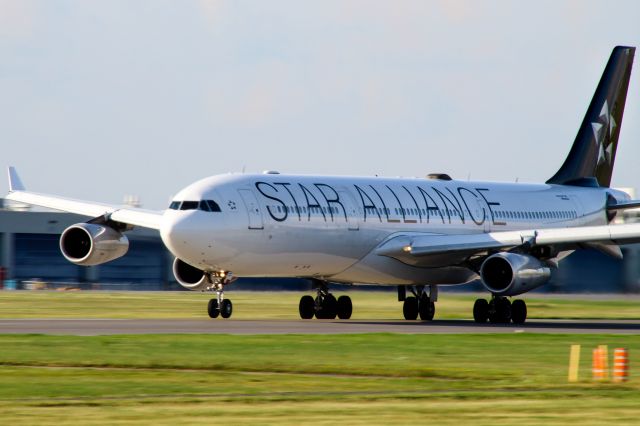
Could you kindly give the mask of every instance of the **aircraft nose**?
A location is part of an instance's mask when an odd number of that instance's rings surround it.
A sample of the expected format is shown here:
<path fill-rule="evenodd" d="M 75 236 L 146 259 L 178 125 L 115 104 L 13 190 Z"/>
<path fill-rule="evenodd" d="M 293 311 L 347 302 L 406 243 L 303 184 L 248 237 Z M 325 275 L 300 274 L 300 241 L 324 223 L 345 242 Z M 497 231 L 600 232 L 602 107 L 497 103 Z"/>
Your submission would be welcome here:
<path fill-rule="evenodd" d="M 188 259 L 192 250 L 193 252 L 193 247 L 198 231 L 194 226 L 194 221 L 189 220 L 191 213 L 169 211 L 165 213 L 160 231 L 161 238 L 165 245 L 173 255 L 182 259 Z"/>

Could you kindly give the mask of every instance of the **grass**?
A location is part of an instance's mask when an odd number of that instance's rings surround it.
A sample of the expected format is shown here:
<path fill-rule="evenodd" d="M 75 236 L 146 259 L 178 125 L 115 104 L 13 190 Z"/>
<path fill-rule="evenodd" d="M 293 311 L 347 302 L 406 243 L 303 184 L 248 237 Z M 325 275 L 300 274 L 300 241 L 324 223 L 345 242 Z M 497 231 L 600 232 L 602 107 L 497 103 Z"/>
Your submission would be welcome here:
<path fill-rule="evenodd" d="M 639 371 L 640 336 L 625 335 L 544 335 L 526 334 L 428 335 L 363 334 L 353 335 L 196 335 L 74 336 L 0 335 L 0 424 L 22 425 L 109 424 L 231 424 L 236 425 L 363 424 L 514 425 L 563 425 L 640 424 L 640 386 Z M 205 307 L 209 295 L 184 292 L 33 292 L 0 292 L 0 315 L 4 318 L 206 318 Z M 527 297 L 531 318 L 639 318 L 638 299 L 538 296 Z M 271 319 L 296 319 L 300 293 L 272 293 L 228 292 L 234 303 L 234 318 Z M 590 381 L 590 350 L 600 344 L 630 349 L 632 378 L 625 384 Z M 355 319 L 400 319 L 401 307 L 391 292 L 351 292 Z M 438 304 L 438 318 L 469 318 L 474 295 L 441 294 Z M 566 382 L 569 345 L 582 344 L 580 381 L 572 385 Z"/>
<path fill-rule="evenodd" d="M 638 404 L 640 383 L 632 377 L 626 384 L 594 383 L 589 380 L 589 350 L 600 344 L 629 347 L 631 354 L 640 353 L 640 339 L 636 336 L 570 335 L 409 335 L 371 334 L 367 335 L 327 335 L 241 336 L 217 335 L 69 336 L 0 335 L 0 417 L 4 424 L 112 424 L 116 423 L 175 424 L 219 423 L 236 424 L 403 424 L 436 420 L 439 424 L 579 424 L 591 425 L 613 421 L 633 425 L 640 415 Z M 568 350 L 571 343 L 582 344 L 581 381 L 575 385 L 566 383 Z M 631 372 L 640 367 L 632 356 Z"/>
<path fill-rule="evenodd" d="M 45 291 L 0 291 L 0 318 L 206 318 L 206 305 L 211 294 L 191 292 L 97 292 L 89 291 L 67 292 Z M 535 295 L 526 297 L 530 318 L 556 318 L 579 319 L 597 318 L 608 319 L 640 319 L 639 298 L 622 298 L 565 297 Z M 303 292 L 236 292 L 230 291 L 225 294 L 234 302 L 234 319 L 298 319 L 297 305 Z M 354 291 L 349 293 L 354 303 L 353 319 L 402 319 L 402 309 L 393 292 L 370 292 Z M 437 306 L 436 318 L 459 319 L 470 319 L 474 299 L 485 295 L 441 293 Z"/>

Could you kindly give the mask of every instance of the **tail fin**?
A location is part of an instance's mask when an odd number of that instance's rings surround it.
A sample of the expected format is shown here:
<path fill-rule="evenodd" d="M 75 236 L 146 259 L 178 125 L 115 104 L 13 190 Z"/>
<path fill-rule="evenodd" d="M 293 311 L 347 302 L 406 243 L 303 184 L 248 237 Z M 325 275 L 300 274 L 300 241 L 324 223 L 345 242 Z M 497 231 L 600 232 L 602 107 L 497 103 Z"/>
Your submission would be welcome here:
<path fill-rule="evenodd" d="M 611 179 L 617 146 L 627 93 L 635 50 L 635 47 L 616 46 L 613 50 L 568 156 L 562 166 L 547 183 L 568 185 L 609 187 Z"/>

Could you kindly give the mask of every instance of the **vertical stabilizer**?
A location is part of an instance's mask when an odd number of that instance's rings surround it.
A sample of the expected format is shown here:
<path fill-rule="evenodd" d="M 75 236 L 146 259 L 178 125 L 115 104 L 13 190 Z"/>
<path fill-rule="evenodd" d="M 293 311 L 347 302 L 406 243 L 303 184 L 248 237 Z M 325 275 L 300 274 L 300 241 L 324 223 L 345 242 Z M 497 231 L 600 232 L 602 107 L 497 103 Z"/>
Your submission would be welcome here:
<path fill-rule="evenodd" d="M 579 130 L 569 154 L 562 166 L 547 183 L 553 184 L 580 185 L 596 184 L 602 187 L 609 187 L 611 180 L 617 146 L 627 93 L 635 48 L 619 46 L 614 48 Z"/>

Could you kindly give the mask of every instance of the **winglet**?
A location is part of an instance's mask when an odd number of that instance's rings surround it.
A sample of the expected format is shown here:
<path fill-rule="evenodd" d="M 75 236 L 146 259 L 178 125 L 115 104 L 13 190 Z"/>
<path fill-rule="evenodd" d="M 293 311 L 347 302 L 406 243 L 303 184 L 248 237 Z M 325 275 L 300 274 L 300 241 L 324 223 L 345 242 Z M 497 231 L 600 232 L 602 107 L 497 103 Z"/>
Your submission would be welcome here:
<path fill-rule="evenodd" d="M 9 186 L 9 190 L 10 192 L 19 191 L 23 191 L 26 189 L 25 188 L 19 176 L 18 175 L 16 170 L 13 166 L 9 166 L 8 169 Z"/>

